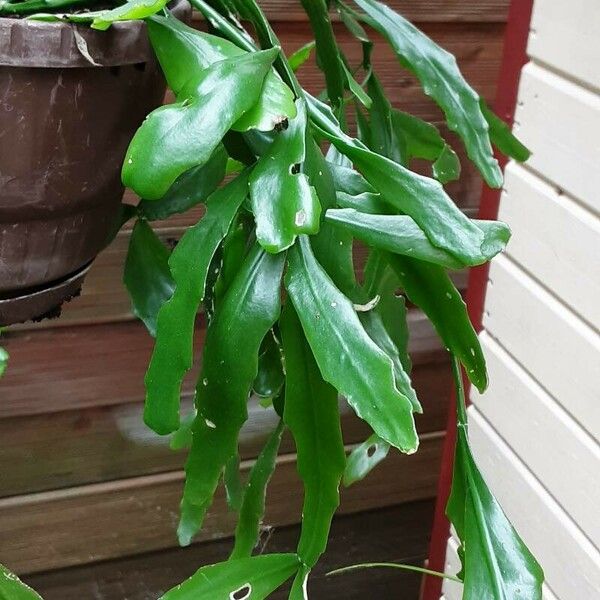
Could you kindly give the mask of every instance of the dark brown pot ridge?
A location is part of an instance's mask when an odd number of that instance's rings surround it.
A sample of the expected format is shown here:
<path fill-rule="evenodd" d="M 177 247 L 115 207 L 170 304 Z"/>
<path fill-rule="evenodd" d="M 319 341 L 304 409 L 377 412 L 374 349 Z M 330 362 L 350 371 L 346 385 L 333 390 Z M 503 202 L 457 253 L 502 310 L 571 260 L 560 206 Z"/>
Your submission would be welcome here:
<path fill-rule="evenodd" d="M 103 247 L 115 225 L 123 192 L 120 176 L 121 165 L 128 143 L 147 114 L 161 103 L 165 90 L 165 83 L 147 37 L 145 24 L 140 21 L 117 23 L 104 32 L 69 24 L 40 22 L 0 17 L 0 325 L 10 322 L 10 300 L 34 291 L 39 299 L 40 288 L 54 288 L 89 263 Z M 186 21 L 190 15 L 190 5 L 183 0 L 174 7 L 175 14 Z M 38 302 L 33 310 L 40 311 L 44 306 Z M 27 314 L 32 318 L 41 314 Z"/>

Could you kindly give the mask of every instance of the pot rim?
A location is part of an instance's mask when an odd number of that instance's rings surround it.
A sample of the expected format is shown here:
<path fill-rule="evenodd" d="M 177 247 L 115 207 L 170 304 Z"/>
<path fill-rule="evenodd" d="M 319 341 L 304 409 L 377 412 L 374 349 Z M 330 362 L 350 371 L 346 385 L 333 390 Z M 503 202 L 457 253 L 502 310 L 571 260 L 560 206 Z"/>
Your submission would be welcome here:
<path fill-rule="evenodd" d="M 152 59 L 154 55 L 148 38 L 145 23 L 140 20 L 124 21 L 115 23 L 106 31 L 95 30 L 86 25 L 58 22 L 35 21 L 22 18 L 0 17 L 0 66 L 51 68 L 83 68 L 106 67 L 144 63 Z M 175 0 L 171 10 L 176 17 L 185 21 L 189 18 L 191 8 L 187 0 Z"/>

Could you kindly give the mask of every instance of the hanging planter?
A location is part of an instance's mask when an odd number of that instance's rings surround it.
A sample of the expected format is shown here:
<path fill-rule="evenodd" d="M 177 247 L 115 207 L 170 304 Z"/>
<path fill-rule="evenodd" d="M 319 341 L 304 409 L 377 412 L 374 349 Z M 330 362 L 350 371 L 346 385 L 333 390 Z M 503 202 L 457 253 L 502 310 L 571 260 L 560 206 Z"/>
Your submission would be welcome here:
<path fill-rule="evenodd" d="M 129 21 L 116 24 L 105 32 L 67 23 L 35 21 L 17 18 L 0 18 L 0 326 L 56 314 L 62 303 L 78 293 L 89 265 L 118 228 L 123 190 L 120 175 L 122 161 L 129 141 L 148 113 L 160 104 L 165 92 L 165 82 L 148 40 L 145 22 Z M 178 18 L 187 18 L 191 9 L 181 0 L 173 10 Z"/>

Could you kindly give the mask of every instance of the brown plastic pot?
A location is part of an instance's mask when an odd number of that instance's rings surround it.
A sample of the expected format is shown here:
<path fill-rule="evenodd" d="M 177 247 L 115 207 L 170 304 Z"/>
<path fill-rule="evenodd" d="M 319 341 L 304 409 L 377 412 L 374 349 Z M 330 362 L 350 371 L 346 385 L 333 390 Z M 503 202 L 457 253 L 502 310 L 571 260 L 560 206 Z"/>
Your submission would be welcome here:
<path fill-rule="evenodd" d="M 69 24 L 28 21 L 23 19 L 0 18 L 0 326 L 42 316 L 73 293 L 73 278 L 83 271 L 105 245 L 115 227 L 124 190 L 120 180 L 120 169 L 129 141 L 147 114 L 161 103 L 165 90 L 165 82 L 148 40 L 145 23 L 138 21 L 118 23 L 103 32 Z M 180 19 L 189 20 L 190 4 L 182 0 L 172 10 Z M 62 299 L 58 297 L 63 283 L 66 287 Z"/>

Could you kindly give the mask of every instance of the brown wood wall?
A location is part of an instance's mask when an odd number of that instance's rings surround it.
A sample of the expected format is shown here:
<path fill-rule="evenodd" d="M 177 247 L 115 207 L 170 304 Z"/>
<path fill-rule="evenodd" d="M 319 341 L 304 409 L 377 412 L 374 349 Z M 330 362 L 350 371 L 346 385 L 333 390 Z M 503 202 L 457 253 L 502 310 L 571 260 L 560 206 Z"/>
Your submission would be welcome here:
<path fill-rule="evenodd" d="M 182 453 L 169 451 L 167 441 L 150 433 L 141 422 L 144 372 L 152 344 L 142 327 L 133 320 L 120 278 L 130 230 L 126 227 L 94 264 L 81 295 L 65 308 L 61 319 L 11 328 L 2 341 L 11 355 L 10 368 L 0 383 L 0 560 L 21 574 L 49 599 L 150 600 L 201 565 L 225 558 L 235 519 L 219 497 L 196 544 L 184 550 L 176 548 L 175 530 L 182 483 Z M 342 492 L 341 516 L 334 525 L 332 542 L 324 565 L 331 568 L 357 560 L 404 560 L 419 563 L 424 557 L 436 484 L 450 381 L 447 361 L 441 346 L 421 314 L 413 310 L 410 319 L 415 381 L 426 411 L 417 423 L 423 439 L 420 451 L 410 458 L 395 453 L 364 482 Z M 395 0 L 392 4 L 456 56 L 463 72 L 484 97 L 494 99 L 508 0 Z M 278 528 L 266 544 L 267 550 L 291 550 L 297 538 L 302 492 L 296 473 L 293 443 L 286 437 L 269 493 L 269 504 L 265 524 Z M 313 598 L 416 598 L 418 577 L 380 572 L 329 580 L 317 574 L 312 585 Z M 375 54 L 378 73 L 397 107 L 439 123 L 440 113 L 422 94 L 413 77 L 402 70 L 387 47 L 380 45 Z M 288 53 L 311 39 L 306 19 L 296 0 L 268 0 L 265 4 Z M 244 469 L 249 469 L 273 422 L 270 413 L 253 404 L 241 447 Z M 465 160 L 462 179 L 450 188 L 454 198 L 467 212 L 476 209 L 482 182 Z M 363 441 L 368 429 L 344 407 L 342 420 L 347 447 Z M 177 238 L 198 215 L 193 213 L 156 224 L 161 238 Z M 300 77 L 309 89 L 319 91 L 322 79 L 313 63 L 304 66 Z M 339 41 L 350 59 L 358 61 L 360 49 L 337 23 Z M 188 406 L 193 382 L 190 378 L 185 391 Z"/>

